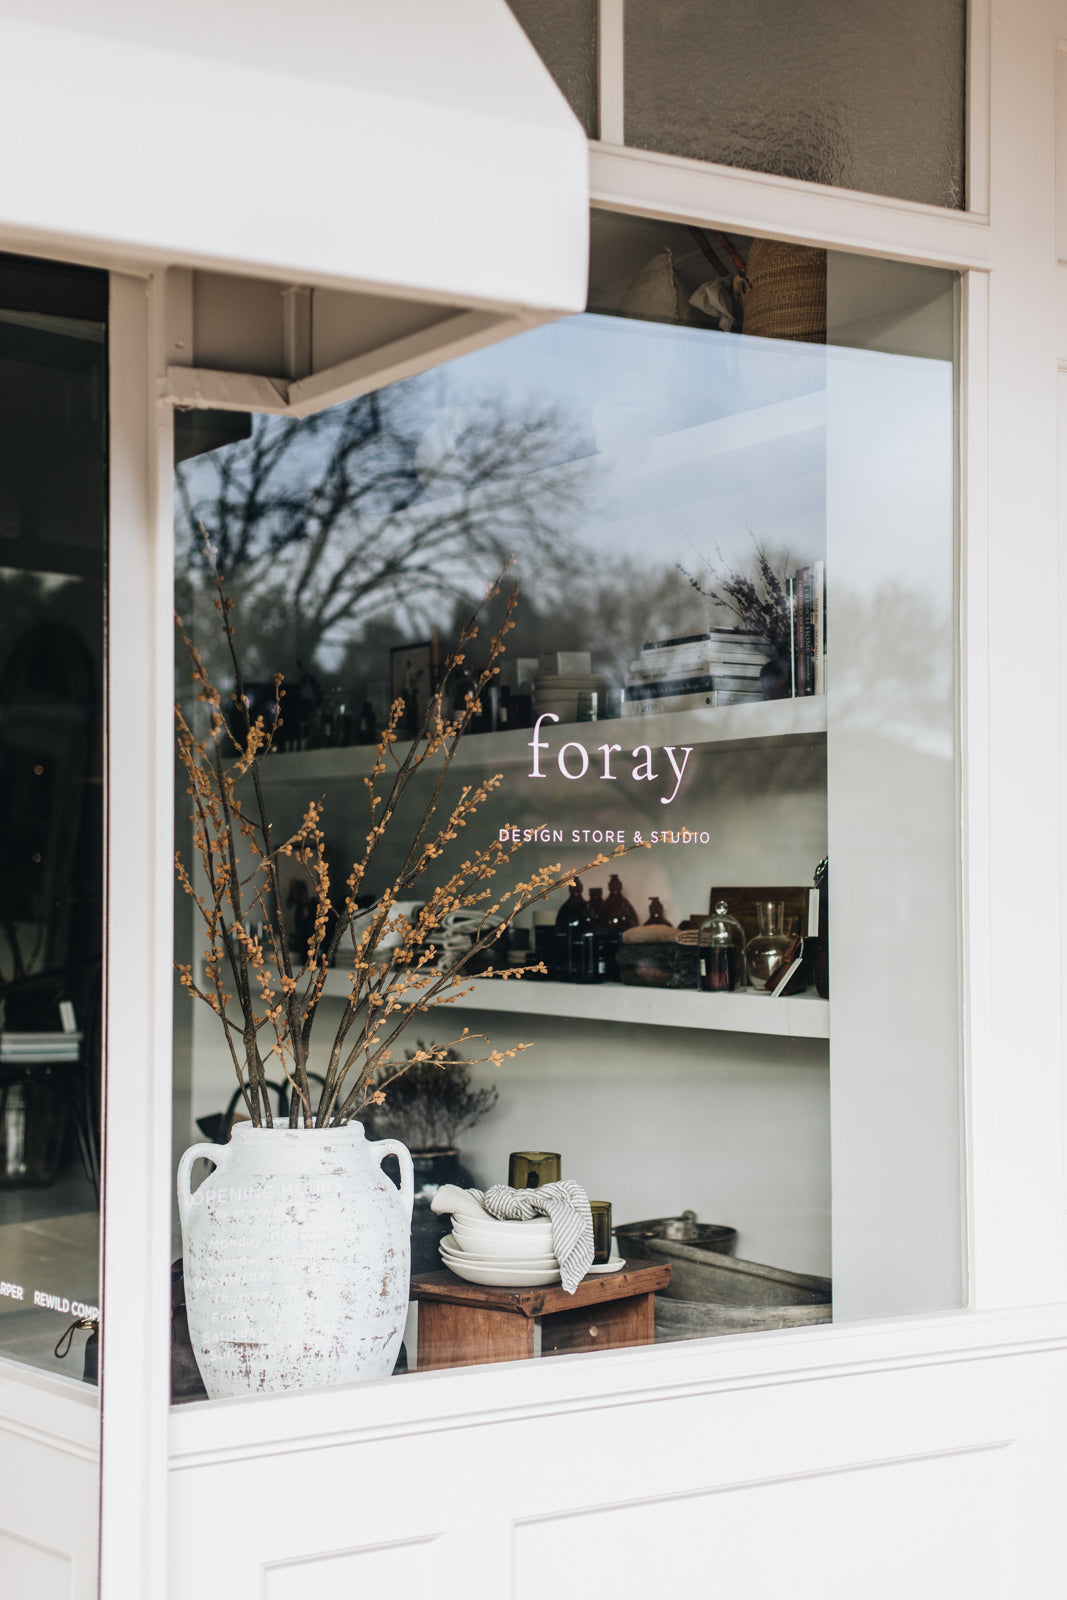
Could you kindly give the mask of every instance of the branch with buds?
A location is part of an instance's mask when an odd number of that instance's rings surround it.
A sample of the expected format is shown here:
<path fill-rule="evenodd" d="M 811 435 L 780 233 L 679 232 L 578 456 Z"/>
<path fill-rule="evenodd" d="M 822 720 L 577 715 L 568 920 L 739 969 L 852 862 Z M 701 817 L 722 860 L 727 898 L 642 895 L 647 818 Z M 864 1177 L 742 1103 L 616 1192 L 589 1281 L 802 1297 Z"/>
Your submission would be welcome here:
<path fill-rule="evenodd" d="M 481 606 L 464 628 L 426 710 L 418 735 L 404 748 L 397 734 L 405 702 L 394 701 L 367 779 L 368 832 L 345 878 L 343 903 L 334 919 L 321 802 L 310 801 L 297 830 L 284 839 L 275 838 L 260 773 L 282 725 L 283 681 L 277 674 L 272 714 L 252 717 L 236 643 L 232 603 L 205 535 L 216 590 L 215 599 L 236 682 L 227 709 L 180 617 L 176 619 L 187 651 L 198 701 L 206 708 L 208 729 L 200 738 L 179 705 L 175 707 L 178 755 L 187 778 L 194 847 L 202 868 L 202 888 L 178 852 L 175 865 L 179 884 L 197 907 L 206 938 L 201 975 L 189 964 L 175 963 L 183 987 L 213 1010 L 219 1019 L 249 1117 L 255 1127 L 273 1126 L 267 1086 L 268 1069 L 276 1059 L 292 1088 L 289 1127 L 337 1127 L 386 1097 L 389 1086 L 417 1063 L 446 1064 L 451 1048 L 487 1038 L 464 1029 L 459 1037 L 401 1055 L 400 1038 L 414 1018 L 463 999 L 469 974 L 519 915 L 577 876 L 612 859 L 600 853 L 579 870 L 546 865 L 501 890 L 496 883 L 520 845 L 498 839 L 467 854 L 426 896 L 422 908 L 409 917 L 398 908 L 434 871 L 503 780 L 499 773 L 461 787 L 458 797 L 445 803 L 446 781 L 459 744 L 499 668 L 517 599 L 517 584 L 507 595 L 504 618 L 460 713 L 447 713 L 450 683 L 477 635 Z M 430 790 L 403 848 L 401 868 L 369 913 L 357 904 L 379 849 L 395 842 L 398 809 L 417 778 Z M 317 909 L 306 949 L 296 953 L 287 937 L 279 878 L 281 858 L 297 861 L 311 878 Z M 347 993 L 321 1080 L 309 1073 L 309 1048 L 328 972 L 335 965 L 347 973 Z M 474 912 L 470 947 L 447 972 L 437 971 L 435 935 L 457 911 Z M 518 1044 L 467 1059 L 501 1064 L 529 1046 Z M 481 974 L 521 982 L 522 970 L 489 967 Z M 393 936 L 385 961 L 373 959 L 386 934 Z M 485 595 L 483 606 L 500 594 L 504 573 Z"/>

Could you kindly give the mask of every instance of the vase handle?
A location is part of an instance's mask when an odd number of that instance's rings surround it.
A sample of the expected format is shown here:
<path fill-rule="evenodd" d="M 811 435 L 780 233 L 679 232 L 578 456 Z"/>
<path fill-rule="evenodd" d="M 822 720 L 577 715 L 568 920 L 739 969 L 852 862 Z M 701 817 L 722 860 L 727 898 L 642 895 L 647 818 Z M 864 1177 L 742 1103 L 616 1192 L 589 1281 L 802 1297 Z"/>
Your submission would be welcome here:
<path fill-rule="evenodd" d="M 192 1167 L 197 1159 L 203 1158 L 212 1162 L 216 1169 L 220 1167 L 223 1152 L 228 1153 L 228 1146 L 205 1142 L 201 1142 L 190 1146 L 181 1157 L 177 1172 L 177 1193 L 180 1218 L 184 1230 L 188 1208 L 192 1198 L 190 1175 Z"/>
<path fill-rule="evenodd" d="M 412 1214 L 414 1193 L 413 1180 L 413 1165 L 408 1148 L 401 1141 L 390 1139 L 373 1141 L 371 1146 L 379 1163 L 390 1153 L 396 1156 L 400 1169 L 401 1181 L 400 1196 L 409 1222 Z"/>

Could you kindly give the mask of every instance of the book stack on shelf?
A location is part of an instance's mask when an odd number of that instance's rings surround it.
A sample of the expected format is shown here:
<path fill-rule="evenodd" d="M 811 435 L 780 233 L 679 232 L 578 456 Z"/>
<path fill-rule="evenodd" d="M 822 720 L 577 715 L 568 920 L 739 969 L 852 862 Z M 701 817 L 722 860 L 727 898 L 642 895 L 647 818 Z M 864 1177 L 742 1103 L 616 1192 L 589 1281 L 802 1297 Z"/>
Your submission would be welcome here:
<path fill-rule="evenodd" d="M 623 689 L 623 715 L 629 717 L 759 701 L 763 699 L 760 683 L 761 668 L 776 654 L 770 639 L 739 630 L 720 629 L 698 634 L 644 643 L 640 659 L 630 663 L 630 674 Z"/>
<path fill-rule="evenodd" d="M 791 663 L 792 691 L 795 696 L 822 695 L 825 691 L 825 570 L 823 562 L 818 561 L 796 570 L 795 576 L 787 585 L 791 623 Z"/>

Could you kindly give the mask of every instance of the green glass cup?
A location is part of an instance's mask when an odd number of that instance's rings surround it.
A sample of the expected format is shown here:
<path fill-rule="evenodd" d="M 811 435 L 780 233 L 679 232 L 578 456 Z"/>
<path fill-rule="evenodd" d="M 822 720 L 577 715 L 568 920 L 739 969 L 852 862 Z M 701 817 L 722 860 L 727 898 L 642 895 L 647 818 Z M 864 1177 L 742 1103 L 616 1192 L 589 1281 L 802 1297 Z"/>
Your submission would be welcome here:
<path fill-rule="evenodd" d="M 611 1257 L 612 1243 L 612 1207 L 610 1202 L 602 1201 L 590 1201 L 592 1217 L 594 1245 L 593 1265 L 605 1265 Z"/>
<path fill-rule="evenodd" d="M 561 1176 L 561 1157 L 558 1153 L 535 1151 L 520 1151 L 509 1154 L 508 1182 L 510 1187 L 517 1189 L 537 1188 L 559 1180 Z"/>

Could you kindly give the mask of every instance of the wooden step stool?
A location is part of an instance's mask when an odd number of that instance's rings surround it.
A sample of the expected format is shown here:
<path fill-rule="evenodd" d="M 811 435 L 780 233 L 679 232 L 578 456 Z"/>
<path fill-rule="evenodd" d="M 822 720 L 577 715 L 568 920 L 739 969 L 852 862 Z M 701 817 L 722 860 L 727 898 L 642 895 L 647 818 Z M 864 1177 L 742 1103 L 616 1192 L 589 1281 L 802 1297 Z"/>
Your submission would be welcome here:
<path fill-rule="evenodd" d="M 670 1264 L 630 1261 L 613 1273 L 588 1273 L 571 1296 L 559 1285 L 535 1288 L 489 1288 L 466 1282 L 447 1270 L 413 1275 L 410 1296 L 418 1302 L 418 1371 L 530 1358 L 535 1355 L 535 1327 L 541 1326 L 541 1356 L 650 1344 L 654 1337 L 654 1293 L 670 1282 Z"/>

